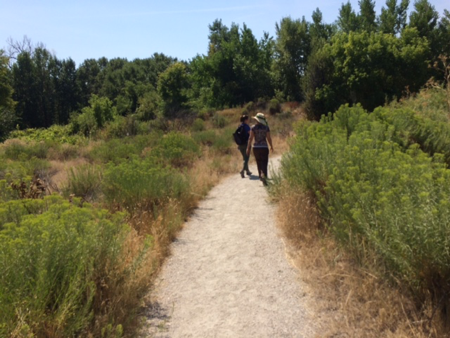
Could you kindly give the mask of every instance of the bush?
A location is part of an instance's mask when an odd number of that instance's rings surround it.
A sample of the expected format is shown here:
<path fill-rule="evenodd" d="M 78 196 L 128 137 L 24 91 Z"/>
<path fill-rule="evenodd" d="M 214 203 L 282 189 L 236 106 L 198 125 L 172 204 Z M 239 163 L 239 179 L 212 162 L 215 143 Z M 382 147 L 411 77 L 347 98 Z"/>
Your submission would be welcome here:
<path fill-rule="evenodd" d="M 283 159 L 282 174 L 291 186 L 308 188 L 315 194 L 323 217 L 327 220 L 336 239 L 355 255 L 362 264 L 372 264 L 365 259 L 374 255 L 386 270 L 387 275 L 393 275 L 414 291 L 422 299 L 429 292 L 439 298 L 450 291 L 450 238 L 446 235 L 450 230 L 450 174 L 441 155 L 431 157 L 421 151 L 417 144 L 398 143 L 402 136 L 399 130 L 377 114 L 368 115 L 361 107 L 350 108 L 343 107 L 333 116 L 324 117 L 320 123 L 302 123 L 298 128 L 298 134 L 289 155 Z M 390 111 L 394 116 L 399 111 Z"/>
<path fill-rule="evenodd" d="M 205 128 L 205 124 L 203 120 L 199 118 L 196 118 L 193 123 L 192 128 L 193 131 L 196 132 L 203 131 Z"/>
<path fill-rule="evenodd" d="M 36 336 L 71 337 L 85 335 L 101 336 L 100 329 L 94 331 L 96 321 L 109 312 L 108 306 L 118 306 L 114 293 L 119 292 L 122 299 L 126 298 L 125 289 L 121 288 L 138 273 L 144 262 L 143 258 L 146 253 L 147 247 L 132 259 L 123 254 L 126 250 L 126 241 L 129 231 L 122 222 L 123 214 L 109 215 L 105 210 L 98 210 L 85 203 L 82 208 L 77 201 L 70 203 L 57 196 L 49 196 L 41 200 L 31 200 L 11 201 L 0 205 L 0 216 L 3 226 L 0 230 L 0 267 L 2 274 L 0 281 L 0 336 L 8 337 L 15 336 L 27 337 Z M 112 331 L 120 332 L 122 323 L 109 319 L 104 326 L 110 326 Z"/>
<path fill-rule="evenodd" d="M 228 123 L 227 119 L 223 116 L 218 113 L 215 113 L 212 118 L 213 126 L 216 128 L 224 128 Z"/>
<path fill-rule="evenodd" d="M 200 148 L 193 138 L 189 136 L 180 133 L 172 132 L 162 137 L 158 145 L 151 151 L 150 156 L 157 162 L 163 164 L 169 164 L 176 167 L 183 167 L 191 165 L 194 159 L 200 155 Z"/>
<path fill-rule="evenodd" d="M 215 131 L 213 130 L 204 130 L 206 131 L 197 132 L 192 134 L 192 137 L 197 143 L 205 145 L 210 146 L 215 142 L 217 136 Z"/>
<path fill-rule="evenodd" d="M 28 160 L 34 157 L 44 159 L 47 157 L 48 149 L 48 144 L 41 142 L 36 142 L 29 144 L 24 143 L 15 141 L 13 141 L 8 143 L 8 144 L 4 146 L 4 153 L 6 158 L 13 160 Z"/>
<path fill-rule="evenodd" d="M 128 162 L 123 162 L 118 165 L 111 164 L 107 166 L 104 175 L 103 189 L 107 203 L 112 207 L 117 207 L 122 208 L 133 214 L 137 210 L 144 210 L 151 211 L 156 207 L 169 198 L 179 198 L 188 191 L 189 185 L 183 174 L 171 168 L 163 166 L 150 157 L 143 160 L 133 155 Z"/>
<path fill-rule="evenodd" d="M 83 166 L 70 169 L 69 174 L 67 185 L 63 188 L 64 194 L 67 198 L 68 197 L 73 194 L 75 196 L 80 197 L 87 201 L 93 201 L 99 196 L 101 192 L 102 172 L 102 168 L 97 166 L 89 165 L 83 165 Z"/>
<path fill-rule="evenodd" d="M 281 107 L 280 102 L 276 99 L 271 99 L 269 103 L 269 113 L 273 115 L 274 115 L 281 112 Z"/>

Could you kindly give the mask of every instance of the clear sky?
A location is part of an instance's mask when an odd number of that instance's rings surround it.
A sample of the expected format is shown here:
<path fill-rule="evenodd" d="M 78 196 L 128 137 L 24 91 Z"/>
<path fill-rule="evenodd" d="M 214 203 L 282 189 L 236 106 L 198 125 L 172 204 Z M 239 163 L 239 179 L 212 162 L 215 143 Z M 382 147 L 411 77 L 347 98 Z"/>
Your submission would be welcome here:
<path fill-rule="evenodd" d="M 34 43 L 41 42 L 60 59 L 72 58 L 78 65 L 88 58 L 107 58 L 122 57 L 132 60 L 136 58 L 146 58 L 157 52 L 183 60 L 189 60 L 197 55 L 206 53 L 208 41 L 208 26 L 216 19 L 222 19 L 223 24 L 230 26 L 233 22 L 242 26 L 245 22 L 259 40 L 265 30 L 275 37 L 275 23 L 287 16 L 297 19 L 303 16 L 311 22 L 311 14 L 317 7 L 322 11 L 325 23 L 335 22 L 340 7 L 345 0 L 318 0 L 314 1 L 276 0 L 218 0 L 214 1 L 198 0 L 183 1 L 179 0 L 160 1 L 142 0 L 79 0 L 75 1 L 61 0 L 0 0 L 0 48 L 6 49 L 8 37 L 14 40 L 22 40 L 25 35 Z M 450 0 L 430 0 L 441 16 L 445 8 L 450 10 Z M 385 1 L 375 1 L 378 15 Z M 351 0 L 353 8 L 358 10 L 358 0 Z"/>

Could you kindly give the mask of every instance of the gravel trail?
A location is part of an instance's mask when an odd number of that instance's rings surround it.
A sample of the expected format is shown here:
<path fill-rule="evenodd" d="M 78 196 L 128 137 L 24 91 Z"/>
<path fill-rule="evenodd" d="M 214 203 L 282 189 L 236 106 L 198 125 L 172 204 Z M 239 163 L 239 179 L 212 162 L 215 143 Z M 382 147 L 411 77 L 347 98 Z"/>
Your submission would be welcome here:
<path fill-rule="evenodd" d="M 255 175 L 243 179 L 237 174 L 224 180 L 212 190 L 186 224 L 171 248 L 172 254 L 167 260 L 156 283 L 152 296 L 153 304 L 148 311 L 143 337 L 311 337 L 315 336 L 313 321 L 307 306 L 308 297 L 295 269 L 289 264 L 282 239 L 278 234 L 275 218 L 275 206 L 269 203 L 267 191 Z M 271 160 L 271 166 L 279 164 L 279 157 Z M 250 169 L 255 173 L 257 165 L 253 164 Z"/>

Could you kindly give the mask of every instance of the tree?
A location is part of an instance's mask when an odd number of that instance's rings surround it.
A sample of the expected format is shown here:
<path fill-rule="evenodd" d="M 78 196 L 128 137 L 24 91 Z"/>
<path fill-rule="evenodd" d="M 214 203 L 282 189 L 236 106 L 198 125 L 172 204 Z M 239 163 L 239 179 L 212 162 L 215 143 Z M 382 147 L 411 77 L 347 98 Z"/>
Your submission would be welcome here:
<path fill-rule="evenodd" d="M 330 43 L 324 45 L 315 56 L 317 62 L 307 70 L 314 73 L 308 75 L 309 81 L 307 85 L 308 99 L 307 106 L 319 109 L 311 113 L 317 117 L 323 114 L 334 111 L 341 105 L 347 103 L 354 104 L 361 103 L 364 108 L 372 110 L 390 100 L 401 97 L 406 87 L 412 92 L 416 92 L 424 85 L 428 78 L 428 65 L 429 45 L 426 38 L 420 37 L 416 29 L 407 27 L 402 33 L 401 37 L 380 33 L 357 32 L 341 33 L 334 36 Z"/>
<path fill-rule="evenodd" d="M 357 14 L 353 11 L 350 1 L 345 4 L 342 4 L 342 5 L 339 12 L 339 16 L 337 20 L 337 25 L 339 29 L 343 32 L 348 33 L 352 31 L 357 31 L 359 28 L 359 22 Z"/>
<path fill-rule="evenodd" d="M 15 124 L 17 121 L 17 117 L 15 113 L 15 107 L 16 103 L 12 97 L 13 93 L 13 89 L 11 85 L 11 75 L 8 66 L 9 62 L 9 58 L 4 55 L 4 51 L 0 49 L 0 139 L 4 139 L 9 131 L 13 129 Z"/>
<path fill-rule="evenodd" d="M 290 99 L 300 101 L 304 97 L 301 89 L 301 79 L 305 74 L 308 58 L 311 52 L 311 36 L 309 32 L 309 25 L 304 18 L 301 20 L 293 20 L 289 17 L 284 17 L 281 22 L 276 24 L 276 30 L 277 38 L 275 44 L 275 58 L 273 68 L 275 75 L 275 80 L 279 89 Z"/>
<path fill-rule="evenodd" d="M 393 34 L 399 34 L 405 28 L 406 24 L 407 16 L 407 12 L 409 5 L 409 0 L 401 0 L 400 4 L 397 5 L 397 0 L 386 0 L 386 9 L 384 6 L 381 10 L 380 21 L 380 31 L 384 33 Z"/>
<path fill-rule="evenodd" d="M 163 103 L 163 111 L 165 115 L 169 117 L 174 116 L 177 111 L 187 107 L 188 99 L 186 93 L 189 83 L 186 66 L 182 63 L 176 63 L 167 68 L 165 72 L 161 73 L 158 81 L 158 85 L 157 89 Z"/>
<path fill-rule="evenodd" d="M 416 28 L 420 36 L 428 39 L 430 46 L 430 57 L 435 58 L 439 55 L 439 42 L 437 26 L 439 17 L 438 13 L 428 0 L 417 0 L 414 4 L 414 11 L 411 12 L 409 26 Z"/>
<path fill-rule="evenodd" d="M 359 25 L 359 29 L 369 32 L 375 31 L 377 28 L 376 16 L 375 7 L 375 1 L 367 0 L 360 0 L 359 3 L 360 8 L 360 12 L 358 17 Z"/>

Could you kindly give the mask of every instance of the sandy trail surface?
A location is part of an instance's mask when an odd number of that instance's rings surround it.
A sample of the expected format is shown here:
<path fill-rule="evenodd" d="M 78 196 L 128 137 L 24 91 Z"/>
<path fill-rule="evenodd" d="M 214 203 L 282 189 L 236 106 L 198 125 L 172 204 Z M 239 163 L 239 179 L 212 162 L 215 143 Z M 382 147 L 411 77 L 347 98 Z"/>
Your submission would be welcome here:
<path fill-rule="evenodd" d="M 243 179 L 237 174 L 224 180 L 212 190 L 187 223 L 172 246 L 172 254 L 167 260 L 156 283 L 151 297 L 153 301 L 148 311 L 143 337 L 315 337 L 312 317 L 307 305 L 308 298 L 297 271 L 289 264 L 282 239 L 278 234 L 275 218 L 275 206 L 269 203 L 266 189 L 255 175 Z M 271 166 L 277 168 L 280 158 L 271 159 Z M 249 168 L 256 174 L 256 164 Z"/>

